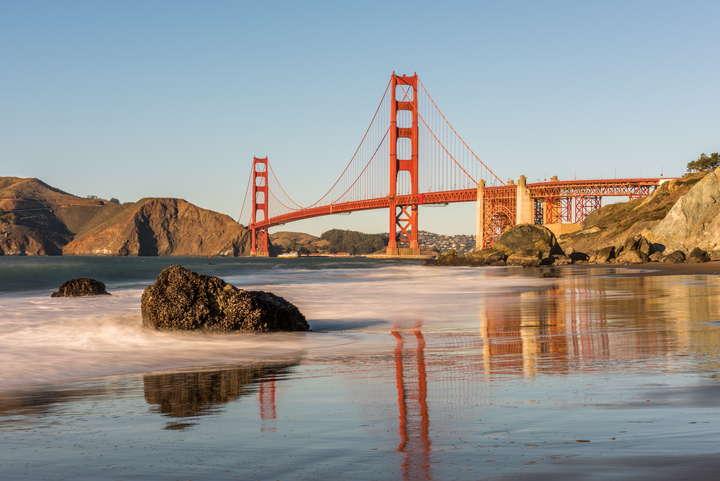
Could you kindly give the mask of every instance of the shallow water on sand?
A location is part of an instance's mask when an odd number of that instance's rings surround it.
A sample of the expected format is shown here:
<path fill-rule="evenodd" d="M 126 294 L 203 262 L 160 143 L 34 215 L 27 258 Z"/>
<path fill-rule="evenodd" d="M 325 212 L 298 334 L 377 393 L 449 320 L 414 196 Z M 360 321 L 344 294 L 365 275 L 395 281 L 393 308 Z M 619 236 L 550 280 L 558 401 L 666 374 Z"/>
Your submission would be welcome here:
<path fill-rule="evenodd" d="M 316 332 L 296 335 L 214 336 L 150 333 L 139 328 L 140 291 L 170 260 L 158 260 L 146 271 L 135 258 L 123 274 L 108 283 L 110 298 L 49 300 L 50 287 L 32 290 L 7 289 L 0 299 L 0 366 L 0 471 L 14 479 L 422 479 L 677 479 L 680 475 L 713 480 L 720 459 L 720 316 L 720 280 L 712 276 L 618 277 L 615 270 L 564 269 L 559 278 L 540 278 L 541 270 L 506 268 L 424 268 L 409 262 L 346 261 L 288 264 L 288 260 L 232 260 L 218 267 L 198 258 L 182 265 L 218 275 L 237 286 L 270 290 L 298 305 Z"/>

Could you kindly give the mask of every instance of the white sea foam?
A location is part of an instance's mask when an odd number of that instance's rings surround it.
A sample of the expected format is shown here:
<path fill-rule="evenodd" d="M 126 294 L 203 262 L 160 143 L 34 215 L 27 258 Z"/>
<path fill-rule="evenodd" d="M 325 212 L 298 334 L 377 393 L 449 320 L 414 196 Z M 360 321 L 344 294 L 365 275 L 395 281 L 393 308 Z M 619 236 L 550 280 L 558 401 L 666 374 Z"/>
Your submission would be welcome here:
<path fill-rule="evenodd" d="M 297 305 L 309 321 L 314 333 L 209 335 L 196 333 L 172 333 L 149 331 L 141 327 L 140 300 L 142 289 L 115 290 L 112 296 L 89 298 L 51 299 L 48 292 L 1 297 L 0 340 L 0 386 L 156 370 L 286 355 L 296 351 L 322 348 L 356 341 L 348 331 L 386 329 L 391 326 L 404 327 L 474 321 L 483 298 L 492 293 L 546 284 L 543 280 L 518 277 L 503 277 L 473 269 L 429 269 L 411 266 L 368 269 L 286 270 L 266 271 L 258 275 L 224 278 L 229 282 L 242 288 L 268 290 L 284 297 Z"/>

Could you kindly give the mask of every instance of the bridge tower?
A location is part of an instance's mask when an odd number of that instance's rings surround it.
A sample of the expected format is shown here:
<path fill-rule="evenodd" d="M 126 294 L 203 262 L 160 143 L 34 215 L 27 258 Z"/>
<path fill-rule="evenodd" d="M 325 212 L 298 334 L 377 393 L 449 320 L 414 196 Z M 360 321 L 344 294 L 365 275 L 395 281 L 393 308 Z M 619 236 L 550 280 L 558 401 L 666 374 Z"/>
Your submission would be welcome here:
<path fill-rule="evenodd" d="M 396 203 L 395 199 L 397 194 L 398 178 L 401 172 L 408 172 L 411 184 L 411 193 L 416 199 L 419 193 L 418 180 L 418 110 L 417 95 L 418 80 L 416 72 L 413 76 L 398 76 L 393 72 L 391 83 L 390 166 L 390 188 L 389 192 L 390 208 L 390 225 L 387 255 L 420 255 L 418 240 L 418 203 L 403 205 Z M 398 158 L 398 143 L 401 139 L 409 139 L 410 145 L 410 158 Z M 400 111 L 410 112 L 412 120 L 411 126 L 398 126 L 397 118 Z M 409 241 L 409 248 L 398 249 L 398 242 Z M 401 86 L 402 98 L 398 100 L 398 86 Z M 400 149 L 406 157 L 408 148 Z M 408 117 L 404 115 L 403 119 Z"/>
<path fill-rule="evenodd" d="M 264 257 L 269 256 L 268 231 L 267 227 L 255 228 L 256 221 L 268 220 L 268 161 L 267 157 L 263 158 L 254 157 L 253 161 L 252 178 L 252 206 L 251 233 L 252 239 L 251 256 Z"/>

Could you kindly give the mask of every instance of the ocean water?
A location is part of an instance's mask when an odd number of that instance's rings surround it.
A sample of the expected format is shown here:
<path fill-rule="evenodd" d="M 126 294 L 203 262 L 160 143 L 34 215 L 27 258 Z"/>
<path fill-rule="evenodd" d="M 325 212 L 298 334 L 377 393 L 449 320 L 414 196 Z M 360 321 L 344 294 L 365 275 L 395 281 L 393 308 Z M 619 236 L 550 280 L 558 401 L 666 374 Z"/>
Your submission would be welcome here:
<path fill-rule="evenodd" d="M 558 277 L 542 278 L 547 269 L 495 268 L 429 268 L 412 261 L 355 259 L 51 258 L 0 258 L 0 472 L 12 479 L 579 479 L 715 479 L 720 453 L 720 286 L 716 276 L 622 277 L 622 271 L 575 268 L 552 270 Z M 216 275 L 239 287 L 272 291 L 299 306 L 314 331 L 309 333 L 208 335 L 197 333 L 162 333 L 141 329 L 140 296 L 163 268 L 176 263 L 204 274 Z M 50 299 L 51 292 L 72 277 L 92 277 L 105 282 L 111 297 Z"/>
<path fill-rule="evenodd" d="M 542 284 L 539 280 L 521 277 L 485 275 L 478 277 L 477 272 L 468 270 L 450 277 L 419 266 L 417 262 L 377 262 L 362 258 L 282 259 L 122 258 L 9 258 L 0 258 L 0 302 L 3 314 L 0 323 L 0 366 L 0 387 L 108 375 L 124 374 L 197 365 L 240 361 L 353 343 L 353 336 L 337 334 L 392 326 L 403 328 L 419 321 L 445 323 L 456 318 L 451 305 L 464 297 L 474 300 L 477 291 L 496 291 L 500 281 L 504 289 Z M 250 290 L 266 290 L 282 296 L 297 305 L 306 316 L 314 333 L 212 335 L 193 333 L 165 333 L 141 328 L 140 299 L 144 288 L 153 282 L 162 269 L 175 263 L 203 274 L 220 276 L 231 284 Z M 49 298 L 62 282 L 75 277 L 91 277 L 103 281 L 111 295 L 85 298 Z"/>

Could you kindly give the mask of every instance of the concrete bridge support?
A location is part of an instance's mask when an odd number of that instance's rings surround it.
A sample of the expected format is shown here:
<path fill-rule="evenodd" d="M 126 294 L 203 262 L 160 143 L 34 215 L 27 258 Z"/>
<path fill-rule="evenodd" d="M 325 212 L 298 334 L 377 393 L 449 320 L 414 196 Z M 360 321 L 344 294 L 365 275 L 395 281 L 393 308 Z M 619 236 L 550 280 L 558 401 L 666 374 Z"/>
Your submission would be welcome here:
<path fill-rule="evenodd" d="M 530 190 L 527 186 L 527 181 L 526 176 L 521 175 L 517 183 L 516 217 L 516 223 L 519 224 L 525 223 L 534 224 L 535 217 L 534 208 L 534 202 L 531 197 Z"/>
<path fill-rule="evenodd" d="M 535 220 L 535 208 L 534 201 L 527 186 L 527 181 L 525 176 L 521 176 L 516 184 L 512 181 L 508 181 L 508 187 L 515 187 L 514 202 L 507 202 L 507 207 L 514 207 L 514 211 L 510 213 L 506 211 L 507 217 L 513 225 L 524 223 L 534 224 Z M 492 199 L 485 199 L 485 183 L 482 179 L 478 182 L 477 189 L 476 230 L 476 250 L 482 249 L 488 245 L 485 238 L 489 234 L 485 224 L 487 222 L 485 209 L 497 209 Z M 497 199 L 493 200 L 497 203 Z"/>
<path fill-rule="evenodd" d="M 480 179 L 477 186 L 477 201 L 476 214 L 476 250 L 482 249 L 484 244 L 484 198 L 485 180 Z"/>

